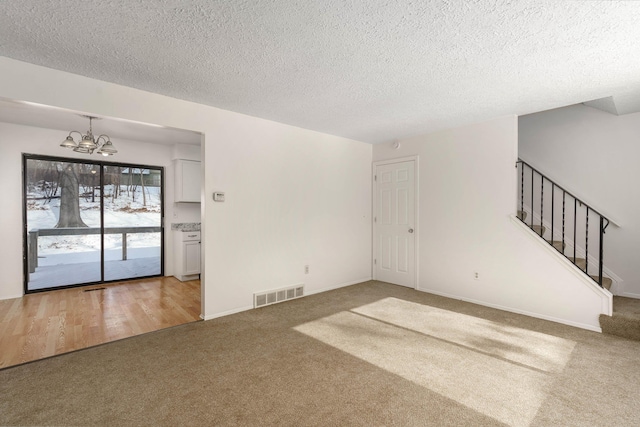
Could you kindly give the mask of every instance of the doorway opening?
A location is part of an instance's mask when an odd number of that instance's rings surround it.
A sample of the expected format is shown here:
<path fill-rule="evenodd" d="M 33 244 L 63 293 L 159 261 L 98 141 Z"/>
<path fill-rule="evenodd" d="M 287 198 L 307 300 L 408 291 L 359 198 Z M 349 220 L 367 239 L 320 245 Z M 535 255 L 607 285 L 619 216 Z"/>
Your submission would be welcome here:
<path fill-rule="evenodd" d="M 116 163 L 23 154 L 24 287 L 26 293 L 132 279 L 160 276 L 164 275 L 164 187 L 164 167 Z"/>

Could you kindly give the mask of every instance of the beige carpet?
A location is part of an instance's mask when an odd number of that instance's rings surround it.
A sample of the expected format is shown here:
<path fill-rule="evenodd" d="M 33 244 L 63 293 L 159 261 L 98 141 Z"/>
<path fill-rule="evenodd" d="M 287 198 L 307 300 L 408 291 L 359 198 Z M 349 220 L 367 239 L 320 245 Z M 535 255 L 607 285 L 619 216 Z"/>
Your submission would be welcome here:
<path fill-rule="evenodd" d="M 618 296 L 614 296 L 613 305 L 613 316 L 600 315 L 600 323 L 603 333 L 614 335 L 634 340 L 640 341 L 640 300 Z"/>
<path fill-rule="evenodd" d="M 584 426 L 640 425 L 640 343 L 443 298 L 379 282 L 369 282 L 218 319 L 180 326 L 0 371 L 0 425 L 187 425 L 392 426 L 459 425 Z"/>

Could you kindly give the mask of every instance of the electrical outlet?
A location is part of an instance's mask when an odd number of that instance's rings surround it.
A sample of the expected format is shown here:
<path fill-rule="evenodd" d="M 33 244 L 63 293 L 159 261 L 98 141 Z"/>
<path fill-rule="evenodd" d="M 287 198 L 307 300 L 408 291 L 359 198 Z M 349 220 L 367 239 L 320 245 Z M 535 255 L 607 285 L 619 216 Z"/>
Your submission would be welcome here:
<path fill-rule="evenodd" d="M 474 274 L 474 278 L 475 280 L 479 280 L 479 272 L 475 272 Z"/>
<path fill-rule="evenodd" d="M 304 269 L 304 273 L 307 274 L 309 274 L 309 265 L 305 265 Z"/>

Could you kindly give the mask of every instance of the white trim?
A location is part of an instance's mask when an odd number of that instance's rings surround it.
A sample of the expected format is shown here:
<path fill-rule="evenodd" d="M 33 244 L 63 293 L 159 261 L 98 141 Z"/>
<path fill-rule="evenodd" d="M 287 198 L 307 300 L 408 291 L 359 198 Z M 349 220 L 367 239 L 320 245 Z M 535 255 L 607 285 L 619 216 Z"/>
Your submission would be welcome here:
<path fill-rule="evenodd" d="M 299 299 L 304 297 L 337 289 L 361 283 L 366 282 L 372 280 L 371 276 L 357 280 L 346 282 L 332 286 L 323 288 L 313 291 L 307 293 L 302 297 L 294 298 Z M 200 318 L 206 321 L 209 320 L 234 314 L 254 309 L 253 305 L 249 306 L 246 306 L 206 316 L 200 315 Z"/>
<path fill-rule="evenodd" d="M 414 245 L 415 243 L 415 288 L 417 289 L 419 283 L 419 257 L 420 227 L 418 227 L 419 223 L 420 213 L 419 207 L 420 205 L 419 170 L 420 172 L 419 161 L 419 156 L 412 156 L 415 157 L 414 178 L 415 204 L 415 225 L 414 227 L 416 235 Z"/>
<path fill-rule="evenodd" d="M 253 309 L 254 308 L 251 304 L 251 306 L 247 306 L 234 309 L 206 316 L 199 316 L 205 321 L 234 314 Z"/>
<path fill-rule="evenodd" d="M 206 313 L 206 309 L 207 279 L 206 271 L 207 259 L 206 255 L 207 249 L 206 244 L 207 236 L 206 205 L 206 181 L 205 176 L 207 168 L 205 151 L 206 143 L 206 136 L 204 132 L 200 132 L 201 136 L 200 141 L 200 155 L 201 159 L 200 168 L 201 201 L 200 208 L 201 237 L 200 254 L 200 263 L 201 303 L 201 313 Z M 203 315 L 199 316 L 204 319 Z"/>
<path fill-rule="evenodd" d="M 634 293 L 633 293 L 624 292 L 619 295 L 621 296 L 629 298 L 640 299 L 640 294 Z"/>
<path fill-rule="evenodd" d="M 590 278 L 586 276 L 584 272 L 575 265 L 568 259 L 545 241 L 527 225 L 514 215 L 510 215 L 511 222 L 523 231 L 533 241 L 537 243 L 550 254 L 559 262 L 564 265 L 594 293 L 602 298 L 601 314 L 612 316 L 613 311 L 613 294 L 609 291 L 601 287 Z"/>
<path fill-rule="evenodd" d="M 306 293 L 305 296 L 313 295 L 342 288 L 345 287 L 373 280 L 372 277 L 367 277 L 365 278 L 360 279 L 353 281 L 345 282 L 340 284 L 323 288 Z"/>
<path fill-rule="evenodd" d="M 376 217 L 377 197 L 376 184 L 377 166 L 414 161 L 414 213 L 415 217 L 414 230 L 415 234 L 414 241 L 414 285 L 413 289 L 418 289 L 419 279 L 419 237 L 420 233 L 419 218 L 419 156 L 415 155 L 399 158 L 383 160 L 373 162 L 372 175 L 372 256 L 371 260 L 372 272 L 372 278 L 376 281 L 376 266 L 374 262 L 377 252 L 377 242 L 375 230 L 376 224 L 373 219 Z"/>
<path fill-rule="evenodd" d="M 467 302 L 500 310 L 519 314 L 550 321 L 596 332 L 602 333 L 601 328 L 588 324 L 570 321 L 565 319 L 556 318 L 554 317 L 512 308 L 486 302 L 458 296 L 428 289 L 420 288 L 417 290 L 424 292 L 433 294 L 453 299 L 461 300 Z"/>
<path fill-rule="evenodd" d="M 4 300 L 13 299 L 21 298 L 25 296 L 24 294 L 18 294 L 20 295 L 11 296 L 7 296 L 0 298 L 0 300 Z"/>
<path fill-rule="evenodd" d="M 418 154 L 414 156 L 410 156 L 399 158 L 390 159 L 377 161 L 373 162 L 374 167 L 381 165 L 393 164 L 397 163 L 401 163 L 409 161 L 417 161 L 419 158 Z"/>

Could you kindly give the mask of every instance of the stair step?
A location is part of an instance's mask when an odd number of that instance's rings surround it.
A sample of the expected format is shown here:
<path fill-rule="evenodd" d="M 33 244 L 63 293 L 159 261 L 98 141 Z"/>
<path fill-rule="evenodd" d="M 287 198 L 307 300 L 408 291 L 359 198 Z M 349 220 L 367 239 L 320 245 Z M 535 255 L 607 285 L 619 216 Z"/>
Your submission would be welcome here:
<path fill-rule="evenodd" d="M 546 229 L 544 226 L 536 225 L 531 226 L 531 227 L 534 232 L 539 235 L 544 235 Z"/>
<path fill-rule="evenodd" d="M 584 271 L 586 267 L 586 259 L 582 258 L 577 258 L 569 257 L 569 260 L 573 262 L 577 267 Z"/>
<path fill-rule="evenodd" d="M 584 271 L 585 271 L 586 267 L 586 260 L 583 258 L 577 258 L 569 257 L 569 260 L 573 262 L 577 267 Z M 563 254 L 566 247 L 566 242 L 563 246 L 563 241 L 553 241 L 547 240 L 547 242 L 553 246 L 557 250 Z M 534 225 L 529 227 L 538 235 L 543 235 L 546 231 L 546 227 L 539 225 Z M 605 289 L 610 290 L 612 283 L 612 279 L 607 277 L 603 277 L 602 284 Z M 523 221 L 527 218 L 527 212 L 517 211 L 517 217 Z M 598 276 L 590 276 L 593 280 L 598 281 Z"/>
<path fill-rule="evenodd" d="M 564 248 L 566 247 L 566 242 L 563 246 L 563 242 L 561 241 L 551 241 L 547 240 L 548 243 L 552 245 L 555 249 L 562 253 L 564 252 Z"/>
<path fill-rule="evenodd" d="M 575 262 L 573 257 L 569 257 L 569 260 L 573 262 L 579 268 L 584 271 L 585 271 L 586 265 L 586 260 L 583 258 L 577 258 L 576 257 Z M 602 281 L 602 285 L 605 289 L 610 290 L 612 283 L 612 279 L 607 277 L 603 276 Z M 596 275 L 590 275 L 590 276 L 594 281 L 598 282 L 598 276 Z"/>
<path fill-rule="evenodd" d="M 640 341 L 640 321 L 636 316 L 632 316 L 616 313 L 614 308 L 613 316 L 609 316 L 601 313 L 599 317 L 601 327 L 603 333 L 617 336 L 637 341 Z"/>
<path fill-rule="evenodd" d="M 605 277 L 603 276 L 602 280 L 602 284 L 605 289 L 610 290 L 612 283 L 612 279 L 607 277 Z M 598 277 L 597 275 L 593 276 L 592 274 L 591 278 L 597 282 L 598 282 Z"/>
<path fill-rule="evenodd" d="M 600 323 L 603 333 L 615 335 L 633 340 L 640 341 L 640 300 L 637 299 L 613 296 L 613 312 L 611 316 L 600 314 Z"/>

